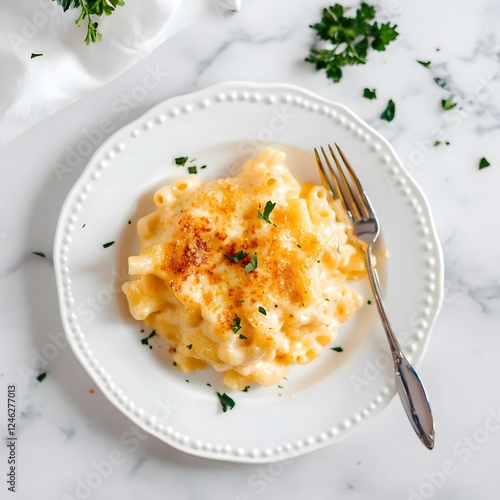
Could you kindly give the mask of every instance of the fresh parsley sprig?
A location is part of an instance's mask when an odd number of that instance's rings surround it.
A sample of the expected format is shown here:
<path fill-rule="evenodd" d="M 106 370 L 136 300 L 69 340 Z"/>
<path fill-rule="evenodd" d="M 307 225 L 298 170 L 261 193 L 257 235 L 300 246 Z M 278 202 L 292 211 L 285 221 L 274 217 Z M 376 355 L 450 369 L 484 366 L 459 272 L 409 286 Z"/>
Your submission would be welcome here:
<path fill-rule="evenodd" d="M 108 16 L 114 12 L 117 6 L 122 6 L 125 4 L 124 0 L 53 0 L 66 11 L 71 8 L 76 8 L 81 10 L 80 14 L 75 23 L 80 27 L 83 20 L 87 19 L 87 34 L 85 38 L 85 43 L 88 45 L 102 39 L 102 35 L 98 30 L 98 22 L 94 20 L 92 16 L 96 16 L 100 17 L 104 14 Z"/>
<path fill-rule="evenodd" d="M 365 64 L 370 45 L 376 51 L 385 51 L 387 45 L 398 37 L 399 33 L 396 31 L 397 25 L 392 25 L 388 23 L 379 24 L 373 21 L 376 13 L 375 7 L 363 2 L 358 8 L 354 17 L 348 17 L 344 15 L 347 9 L 338 3 L 323 10 L 320 22 L 309 26 L 316 31 L 319 39 L 332 43 L 332 49 L 317 49 L 313 47 L 305 61 L 315 64 L 317 70 L 325 69 L 327 77 L 335 82 L 339 82 L 342 77 L 342 67 L 352 65 Z"/>

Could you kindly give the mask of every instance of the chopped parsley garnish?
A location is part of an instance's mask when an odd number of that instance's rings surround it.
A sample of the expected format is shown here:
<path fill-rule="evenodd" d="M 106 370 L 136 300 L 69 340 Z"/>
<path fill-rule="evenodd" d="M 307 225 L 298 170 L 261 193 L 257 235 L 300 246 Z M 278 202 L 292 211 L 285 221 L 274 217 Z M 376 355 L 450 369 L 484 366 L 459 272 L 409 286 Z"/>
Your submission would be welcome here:
<path fill-rule="evenodd" d="M 260 306 L 259 307 L 258 309 L 260 313 L 266 316 L 267 314 L 266 309 L 264 307 Z"/>
<path fill-rule="evenodd" d="M 484 157 L 483 156 L 480 160 L 479 165 L 479 170 L 486 168 L 491 165 L 490 164 L 489 161 Z"/>
<path fill-rule="evenodd" d="M 31 253 L 40 257 L 44 257 L 43 258 L 47 256 L 42 252 L 34 251 Z"/>
<path fill-rule="evenodd" d="M 368 88 L 364 88 L 363 92 L 363 96 L 364 98 L 372 100 L 377 98 L 376 93 L 376 89 L 371 90 Z"/>
<path fill-rule="evenodd" d="M 231 410 L 234 408 L 235 404 L 234 400 L 226 394 L 225 393 L 221 394 L 217 391 L 217 395 L 220 401 L 221 406 L 223 412 L 226 412 L 228 408 Z"/>
<path fill-rule="evenodd" d="M 128 222 L 129 226 L 131 224 L 131 220 L 129 220 Z"/>
<path fill-rule="evenodd" d="M 206 165 L 203 165 L 199 168 L 201 169 L 205 169 L 206 167 Z"/>
<path fill-rule="evenodd" d="M 389 43 L 397 38 L 396 24 L 369 22 L 375 18 L 376 8 L 363 2 L 356 11 L 354 18 L 343 16 L 348 10 L 338 3 L 323 10 L 320 22 L 310 26 L 316 33 L 319 39 L 332 43 L 332 49 L 321 49 L 311 48 L 308 56 L 305 61 L 314 64 L 317 70 L 325 69 L 327 77 L 337 83 L 342 79 L 342 67 L 361 64 L 365 64 L 370 45 L 376 51 L 384 51 Z"/>
<path fill-rule="evenodd" d="M 445 110 L 450 110 L 457 106 L 457 103 L 453 102 L 453 96 L 450 96 L 446 99 L 441 100 L 441 105 L 444 111 Z"/>
<path fill-rule="evenodd" d="M 41 382 L 45 379 L 47 374 L 46 372 L 43 372 L 39 374 L 36 378 L 39 382 Z"/>
<path fill-rule="evenodd" d="M 391 98 L 388 102 L 388 103 L 386 108 L 380 116 L 380 118 L 389 122 L 393 120 L 395 116 L 395 104 L 394 102 Z"/>
<path fill-rule="evenodd" d="M 31 53 L 30 59 L 31 59 L 42 56 L 44 55 L 41 53 Z"/>
<path fill-rule="evenodd" d="M 206 383 L 207 386 L 212 387 L 210 383 Z"/>
<path fill-rule="evenodd" d="M 433 145 L 435 147 L 439 146 L 441 143 L 441 142 L 442 141 L 436 140 Z"/>
<path fill-rule="evenodd" d="M 243 251 L 241 250 L 237 252 L 234 255 L 226 254 L 225 257 L 234 263 L 237 263 L 244 259 L 247 254 Z"/>
<path fill-rule="evenodd" d="M 197 167 L 195 166 L 189 166 L 188 168 L 188 172 L 191 174 L 197 174 Z"/>
<path fill-rule="evenodd" d="M 184 166 L 188 160 L 188 158 L 186 155 L 185 157 L 181 157 L 175 158 L 175 164 L 178 166 Z"/>
<path fill-rule="evenodd" d="M 297 246 L 300 250 L 302 248 L 300 244 L 297 244 Z"/>
<path fill-rule="evenodd" d="M 177 362 L 175 360 L 173 363 L 174 368 L 175 367 L 177 366 Z"/>
<path fill-rule="evenodd" d="M 257 267 L 258 265 L 257 252 L 254 252 L 254 253 L 250 261 L 245 267 L 244 269 L 246 273 L 248 273 L 254 271 Z"/>
<path fill-rule="evenodd" d="M 241 318 L 237 317 L 236 317 L 232 319 L 234 323 L 231 324 L 230 327 L 234 333 L 237 333 L 241 328 Z"/>
<path fill-rule="evenodd" d="M 445 79 L 439 77 L 435 77 L 434 80 L 437 85 L 444 89 L 449 89 L 449 87 Z"/>
<path fill-rule="evenodd" d="M 367 304 L 370 305 L 372 304 L 371 300 L 367 300 Z"/>
<path fill-rule="evenodd" d="M 272 223 L 269 218 L 269 216 L 274 209 L 276 204 L 271 202 L 272 201 L 268 201 L 265 206 L 264 209 L 264 214 L 259 211 L 258 212 L 258 219 L 264 220 L 269 223 L 271 224 Z"/>
<path fill-rule="evenodd" d="M 193 345 L 194 344 L 190 344 L 186 346 L 188 347 L 187 348 L 190 350 L 192 349 Z"/>
<path fill-rule="evenodd" d="M 336 352 L 343 352 L 343 348 L 341 347 L 332 347 L 334 348 L 329 348 L 332 350 Z"/>
<path fill-rule="evenodd" d="M 248 392 L 248 388 L 249 390 L 250 386 L 245 386 L 245 388 L 241 391 L 244 392 Z"/>
<path fill-rule="evenodd" d="M 248 338 L 244 335 L 243 334 L 239 334 L 239 339 L 246 339 Z"/>
<path fill-rule="evenodd" d="M 82 226 L 83 229 L 86 225 L 85 222 Z"/>
<path fill-rule="evenodd" d="M 185 381 L 185 382 L 189 383 L 190 382 L 187 378 Z"/>
<path fill-rule="evenodd" d="M 431 61 L 423 62 L 425 61 L 417 60 L 417 62 L 426 68 L 430 68 L 431 64 Z"/>
<path fill-rule="evenodd" d="M 154 329 L 149 336 L 145 338 L 141 339 L 141 343 L 144 345 L 149 345 L 149 339 L 150 339 L 157 334 L 156 333 Z"/>
<path fill-rule="evenodd" d="M 103 248 L 107 248 L 111 246 L 115 243 L 115 241 L 111 241 L 109 242 L 108 242 L 104 244 L 103 243 Z"/>

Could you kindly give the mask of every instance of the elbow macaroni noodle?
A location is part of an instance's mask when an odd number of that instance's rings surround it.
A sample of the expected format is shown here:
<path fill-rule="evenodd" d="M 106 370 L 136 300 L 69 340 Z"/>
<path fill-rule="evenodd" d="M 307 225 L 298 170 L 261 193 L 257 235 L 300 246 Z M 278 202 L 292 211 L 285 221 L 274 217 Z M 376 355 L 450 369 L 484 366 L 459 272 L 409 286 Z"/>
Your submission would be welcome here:
<path fill-rule="evenodd" d="M 286 375 L 289 365 L 310 363 L 335 338 L 340 324 L 348 319 L 361 305 L 361 297 L 348 284 L 346 280 L 364 275 L 363 253 L 349 241 L 350 227 L 338 202 L 331 200 L 324 187 L 298 183 L 285 166 L 285 153 L 267 148 L 255 159 L 248 161 L 236 177 L 202 183 L 196 175 L 190 175 L 158 190 L 153 196 L 157 210 L 138 221 L 138 233 L 141 244 L 140 255 L 129 257 L 129 273 L 136 277 L 122 285 L 132 316 L 153 329 L 171 345 L 177 367 L 186 372 L 210 365 L 219 372 L 223 372 L 225 385 L 239 390 L 254 381 L 266 386 L 277 383 Z M 268 200 L 276 204 L 269 217 L 270 223 L 260 217 Z M 241 251 L 246 254 L 238 263 L 227 258 Z M 258 267 L 247 266 L 256 254 Z"/>

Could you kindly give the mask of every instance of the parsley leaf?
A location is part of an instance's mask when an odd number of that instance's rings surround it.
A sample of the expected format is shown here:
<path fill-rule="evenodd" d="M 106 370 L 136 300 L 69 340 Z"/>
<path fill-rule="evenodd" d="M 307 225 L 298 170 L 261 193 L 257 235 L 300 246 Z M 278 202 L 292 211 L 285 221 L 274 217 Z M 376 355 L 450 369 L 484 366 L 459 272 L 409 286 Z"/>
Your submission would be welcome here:
<path fill-rule="evenodd" d="M 149 336 L 145 338 L 141 339 L 141 343 L 144 345 L 149 345 L 149 339 L 150 339 L 156 335 L 156 331 L 154 329 Z"/>
<path fill-rule="evenodd" d="M 334 348 L 329 348 L 332 350 L 336 352 L 343 352 L 343 348 L 341 347 L 332 347 Z"/>
<path fill-rule="evenodd" d="M 243 334 L 239 334 L 239 339 L 246 339 L 248 338 L 244 335 Z"/>
<path fill-rule="evenodd" d="M 317 70 L 325 69 L 327 78 L 339 83 L 342 77 L 342 67 L 352 65 L 365 64 L 369 46 L 378 51 L 384 51 L 389 43 L 398 37 L 397 26 L 386 23 L 380 25 L 376 22 L 370 23 L 375 17 L 375 8 L 363 2 L 358 8 L 354 17 L 348 17 L 344 16 L 346 9 L 338 3 L 323 10 L 320 22 L 310 26 L 316 33 L 319 39 L 330 42 L 333 49 L 321 49 L 311 48 L 308 56 L 305 61 L 314 64 Z"/>
<path fill-rule="evenodd" d="M 486 158 L 484 157 L 483 156 L 480 160 L 479 165 L 479 170 L 486 168 L 489 166 L 490 166 L 490 164 Z"/>
<path fill-rule="evenodd" d="M 260 313 L 266 316 L 267 314 L 266 309 L 264 307 L 260 306 L 259 307 L 258 309 Z"/>
<path fill-rule="evenodd" d="M 244 269 L 246 273 L 248 273 L 254 271 L 257 267 L 258 265 L 257 252 L 254 252 L 254 253 L 250 261 L 245 267 Z"/>
<path fill-rule="evenodd" d="M 190 344 L 186 346 L 188 347 L 187 348 L 190 350 L 192 349 L 193 345 L 194 344 Z"/>
<path fill-rule="evenodd" d="M 226 412 L 228 408 L 231 410 L 234 408 L 235 404 L 234 400 L 226 394 L 225 393 L 221 394 L 217 391 L 217 395 L 220 401 L 223 413 L 224 412 Z"/>
<path fill-rule="evenodd" d="M 108 242 L 104 244 L 103 243 L 103 248 L 107 248 L 111 246 L 115 243 L 115 241 L 111 241 L 109 242 Z"/>
<path fill-rule="evenodd" d="M 453 96 L 449 96 L 446 100 L 444 98 L 441 102 L 441 105 L 444 111 L 445 110 L 450 110 L 457 106 L 457 103 L 453 102 Z"/>
<path fill-rule="evenodd" d="M 443 78 L 437 77 L 433 79 L 437 85 L 444 89 L 449 90 L 449 87 L 447 83 Z"/>
<path fill-rule="evenodd" d="M 174 160 L 176 165 L 179 166 L 184 166 L 188 160 L 188 157 L 186 156 L 184 157 L 179 157 Z"/>
<path fill-rule="evenodd" d="M 231 324 L 230 327 L 234 333 L 237 333 L 241 328 L 241 318 L 240 318 L 236 316 L 233 320 L 234 323 Z"/>
<path fill-rule="evenodd" d="M 258 219 L 264 220 L 269 223 L 271 224 L 272 223 L 269 218 L 269 216 L 274 209 L 276 204 L 271 202 L 272 201 L 268 201 L 265 206 L 264 209 L 264 214 L 259 211 L 258 212 Z"/>
<path fill-rule="evenodd" d="M 417 62 L 426 68 L 430 68 L 431 64 L 431 61 L 423 62 L 425 61 L 417 60 Z"/>
<path fill-rule="evenodd" d="M 364 98 L 372 100 L 377 98 L 376 93 L 376 89 L 371 90 L 368 88 L 364 88 L 363 92 L 363 96 Z"/>
<path fill-rule="evenodd" d="M 30 59 L 32 59 L 38 57 L 43 56 L 43 53 L 31 53 Z"/>
<path fill-rule="evenodd" d="M 395 104 L 394 102 L 391 98 L 388 102 L 386 109 L 384 110 L 380 116 L 380 118 L 389 122 L 393 120 L 395 116 Z"/>
<path fill-rule="evenodd" d="M 189 166 L 188 169 L 189 174 L 197 174 L 197 167 L 195 166 Z"/>
<path fill-rule="evenodd" d="M 234 255 L 226 254 L 225 257 L 234 263 L 238 263 L 240 261 L 247 255 L 244 251 L 241 250 L 237 252 Z"/>
<path fill-rule="evenodd" d="M 245 386 L 245 388 L 241 391 L 244 392 L 248 392 L 248 388 L 249 390 L 250 386 Z"/>
<path fill-rule="evenodd" d="M 39 374 L 36 378 L 39 382 L 41 382 L 45 379 L 47 374 L 46 372 L 43 372 Z"/>
<path fill-rule="evenodd" d="M 124 6 L 124 0 L 54 0 L 66 11 L 70 8 L 80 8 L 81 12 L 75 23 L 80 27 L 83 20 L 87 19 L 87 34 L 85 38 L 85 42 L 88 46 L 91 43 L 102 40 L 102 34 L 97 30 L 98 26 L 98 22 L 94 21 L 91 16 L 102 16 L 104 13 L 107 17 L 113 13 L 117 6 Z"/>
<path fill-rule="evenodd" d="M 43 252 L 33 251 L 32 254 L 37 255 L 37 256 L 45 258 L 46 256 Z"/>

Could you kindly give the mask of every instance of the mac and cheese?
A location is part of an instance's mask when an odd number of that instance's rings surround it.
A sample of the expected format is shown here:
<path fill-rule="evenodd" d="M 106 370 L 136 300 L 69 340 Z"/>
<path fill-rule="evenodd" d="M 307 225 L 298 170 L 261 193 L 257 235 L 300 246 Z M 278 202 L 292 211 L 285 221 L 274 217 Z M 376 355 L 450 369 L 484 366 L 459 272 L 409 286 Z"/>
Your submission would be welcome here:
<path fill-rule="evenodd" d="M 154 195 L 156 211 L 138 221 L 138 232 L 141 245 L 140 255 L 129 257 L 129 273 L 136 277 L 123 285 L 132 316 L 152 328 L 170 344 L 176 366 L 185 372 L 211 365 L 216 370 L 224 373 L 224 381 L 229 387 L 241 389 L 254 381 L 267 386 L 277 383 L 286 375 L 290 363 L 305 364 L 318 357 L 323 349 L 335 338 L 340 324 L 348 319 L 360 306 L 362 297 L 348 285 L 347 280 L 363 274 L 363 258 L 360 250 L 349 242 L 347 222 L 342 217 L 340 207 L 332 201 L 323 187 L 309 184 L 300 185 L 285 166 L 285 153 L 267 148 L 255 159 L 248 161 L 237 177 L 203 182 L 195 175 L 190 175 L 158 190 Z"/>

